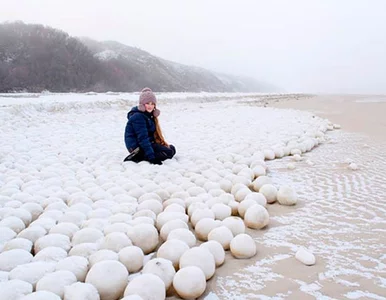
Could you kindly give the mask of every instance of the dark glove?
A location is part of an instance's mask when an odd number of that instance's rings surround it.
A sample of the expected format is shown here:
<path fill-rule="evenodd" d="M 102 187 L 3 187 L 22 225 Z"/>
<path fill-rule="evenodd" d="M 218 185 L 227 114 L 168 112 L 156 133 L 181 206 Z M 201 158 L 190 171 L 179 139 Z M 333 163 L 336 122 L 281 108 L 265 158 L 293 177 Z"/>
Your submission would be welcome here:
<path fill-rule="evenodd" d="M 163 164 L 161 160 L 156 158 L 152 159 L 151 159 L 148 161 L 152 164 L 162 165 Z"/>

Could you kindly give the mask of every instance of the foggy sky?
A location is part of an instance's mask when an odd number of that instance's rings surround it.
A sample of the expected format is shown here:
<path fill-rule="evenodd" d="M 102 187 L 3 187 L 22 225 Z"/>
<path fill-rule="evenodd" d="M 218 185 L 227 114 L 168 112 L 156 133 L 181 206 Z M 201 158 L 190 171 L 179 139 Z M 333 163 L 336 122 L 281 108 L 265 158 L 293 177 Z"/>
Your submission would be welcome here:
<path fill-rule="evenodd" d="M 20 20 L 26 23 L 38 23 L 64 30 L 73 36 L 87 36 L 97 40 L 114 40 L 128 45 L 137 47 L 163 58 L 186 64 L 199 66 L 216 71 L 238 75 L 245 75 L 276 85 L 290 92 L 367 93 L 386 93 L 386 0 L 206 0 L 42 0 L 0 0 L 0 22 Z"/>

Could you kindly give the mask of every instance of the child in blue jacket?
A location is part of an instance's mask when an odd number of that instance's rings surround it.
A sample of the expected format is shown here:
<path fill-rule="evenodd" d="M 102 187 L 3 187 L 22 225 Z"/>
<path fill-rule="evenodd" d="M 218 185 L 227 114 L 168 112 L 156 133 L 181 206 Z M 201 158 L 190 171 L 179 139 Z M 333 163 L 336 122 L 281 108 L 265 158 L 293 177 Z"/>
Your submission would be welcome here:
<path fill-rule="evenodd" d="M 139 100 L 139 105 L 131 109 L 127 116 L 128 119 L 125 131 L 125 141 L 126 147 L 130 153 L 125 159 L 124 161 L 128 161 L 139 162 L 145 160 L 153 164 L 161 165 L 164 160 L 172 158 L 175 154 L 176 150 L 174 146 L 167 143 L 164 138 L 159 124 L 158 117 L 160 114 L 160 110 L 156 108 L 156 97 L 150 88 L 144 88 L 141 92 Z"/>

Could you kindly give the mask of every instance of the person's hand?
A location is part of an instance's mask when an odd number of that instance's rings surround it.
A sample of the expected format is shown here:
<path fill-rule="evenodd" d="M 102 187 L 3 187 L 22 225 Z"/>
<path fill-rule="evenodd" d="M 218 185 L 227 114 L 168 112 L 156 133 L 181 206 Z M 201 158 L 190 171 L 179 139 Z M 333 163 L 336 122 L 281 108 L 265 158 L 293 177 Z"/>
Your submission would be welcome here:
<path fill-rule="evenodd" d="M 152 164 L 162 165 L 163 164 L 161 160 L 156 158 L 152 159 L 151 159 L 148 161 Z"/>

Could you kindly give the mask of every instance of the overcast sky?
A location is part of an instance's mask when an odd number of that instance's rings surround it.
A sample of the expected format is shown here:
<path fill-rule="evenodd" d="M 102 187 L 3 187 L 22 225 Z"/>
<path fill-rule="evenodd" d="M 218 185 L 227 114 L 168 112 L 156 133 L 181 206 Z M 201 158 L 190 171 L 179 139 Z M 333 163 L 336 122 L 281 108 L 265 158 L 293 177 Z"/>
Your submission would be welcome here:
<path fill-rule="evenodd" d="M 189 65 L 195 65 L 221 72 L 250 76 L 283 88 L 289 92 L 386 93 L 386 0 L 182 0 L 8 0 L 0 0 L 0 22 L 19 20 L 29 23 L 40 23 L 64 30 L 73 36 L 86 36 L 99 40 L 114 40 L 132 46 L 138 47 L 160 57 Z"/>

